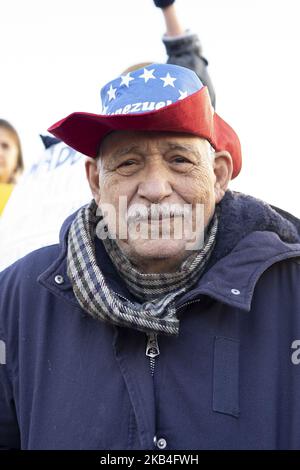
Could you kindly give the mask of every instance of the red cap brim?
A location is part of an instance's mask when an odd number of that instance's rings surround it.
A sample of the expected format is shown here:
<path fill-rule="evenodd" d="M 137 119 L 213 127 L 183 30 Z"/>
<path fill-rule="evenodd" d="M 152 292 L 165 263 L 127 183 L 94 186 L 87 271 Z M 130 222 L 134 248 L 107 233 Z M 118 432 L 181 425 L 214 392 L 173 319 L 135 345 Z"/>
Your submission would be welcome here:
<path fill-rule="evenodd" d="M 158 110 L 136 114 L 101 115 L 79 112 L 73 113 L 51 126 L 48 131 L 79 152 L 93 158 L 97 157 L 99 147 L 103 138 L 111 132 L 119 130 L 154 131 L 165 131 L 192 134 L 207 139 L 216 151 L 226 150 L 230 153 L 233 163 L 233 171 L 232 178 L 236 177 L 240 171 L 242 162 L 240 141 L 237 135 L 229 125 L 214 112 L 209 99 L 207 88 L 205 87 L 184 99 Z"/>

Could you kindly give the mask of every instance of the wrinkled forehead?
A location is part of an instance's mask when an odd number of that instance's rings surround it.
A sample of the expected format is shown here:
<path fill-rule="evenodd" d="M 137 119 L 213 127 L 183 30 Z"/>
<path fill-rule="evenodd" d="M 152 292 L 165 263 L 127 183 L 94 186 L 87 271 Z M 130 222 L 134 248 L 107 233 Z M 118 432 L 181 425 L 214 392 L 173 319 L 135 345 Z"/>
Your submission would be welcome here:
<path fill-rule="evenodd" d="M 132 148 L 146 152 L 151 149 L 164 150 L 180 147 L 184 150 L 193 152 L 201 152 L 206 151 L 211 147 L 207 140 L 200 137 L 189 134 L 181 133 L 162 132 L 142 131 L 114 131 L 104 138 L 99 149 L 99 156 L 112 155 L 116 153 L 128 150 Z"/>

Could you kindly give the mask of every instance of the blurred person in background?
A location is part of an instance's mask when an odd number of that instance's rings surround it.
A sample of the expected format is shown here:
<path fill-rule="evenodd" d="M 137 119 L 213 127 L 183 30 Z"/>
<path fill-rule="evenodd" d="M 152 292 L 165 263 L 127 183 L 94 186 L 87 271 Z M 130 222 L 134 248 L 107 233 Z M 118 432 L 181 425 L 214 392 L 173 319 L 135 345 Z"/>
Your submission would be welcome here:
<path fill-rule="evenodd" d="M 21 145 L 19 136 L 14 127 L 7 121 L 3 119 L 0 119 L 0 214 L 1 214 L 12 191 L 14 186 L 17 182 L 19 177 L 23 171 L 24 167 Z"/>

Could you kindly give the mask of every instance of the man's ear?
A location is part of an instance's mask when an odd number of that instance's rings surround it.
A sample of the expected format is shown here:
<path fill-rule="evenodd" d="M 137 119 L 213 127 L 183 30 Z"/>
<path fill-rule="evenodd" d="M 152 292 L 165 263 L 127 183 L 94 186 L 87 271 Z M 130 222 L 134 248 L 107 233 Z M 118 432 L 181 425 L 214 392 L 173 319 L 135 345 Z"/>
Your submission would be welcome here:
<path fill-rule="evenodd" d="M 216 179 L 215 184 L 215 202 L 219 203 L 223 197 L 228 187 L 228 185 L 232 175 L 233 169 L 232 159 L 230 153 L 227 151 L 220 151 L 215 153 L 214 167 L 214 171 Z"/>
<path fill-rule="evenodd" d="M 97 204 L 99 204 L 100 198 L 99 176 L 99 171 L 96 159 L 91 158 L 87 157 L 85 162 L 85 166 L 86 174 L 93 196 Z"/>

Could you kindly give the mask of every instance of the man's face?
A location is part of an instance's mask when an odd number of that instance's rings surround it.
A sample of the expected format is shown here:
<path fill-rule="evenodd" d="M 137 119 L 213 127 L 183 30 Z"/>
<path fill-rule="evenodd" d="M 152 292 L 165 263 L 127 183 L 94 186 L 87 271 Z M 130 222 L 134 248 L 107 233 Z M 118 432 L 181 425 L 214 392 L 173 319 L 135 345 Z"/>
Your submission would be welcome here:
<path fill-rule="evenodd" d="M 215 191 L 218 177 L 216 176 L 208 142 L 196 136 L 163 132 L 131 132 L 119 131 L 109 135 L 102 143 L 99 170 L 99 185 L 93 185 L 91 173 L 88 169 L 88 175 L 95 199 L 98 204 L 111 204 L 119 217 L 119 200 L 120 196 L 126 197 L 129 214 L 133 205 L 142 204 L 149 208 L 154 204 L 181 207 L 188 204 L 192 209 L 192 216 L 195 221 L 196 204 L 202 204 L 204 209 L 204 226 L 206 226 L 213 215 L 218 196 Z M 178 263 L 188 256 L 186 249 L 186 239 L 184 234 L 181 239 L 163 239 L 159 237 L 155 239 L 138 237 L 118 240 L 119 245 L 132 260 L 140 264 L 157 260 L 173 260 Z M 162 224 L 162 219 L 155 221 L 158 225 Z M 171 224 L 176 222 L 176 217 L 173 217 Z"/>

